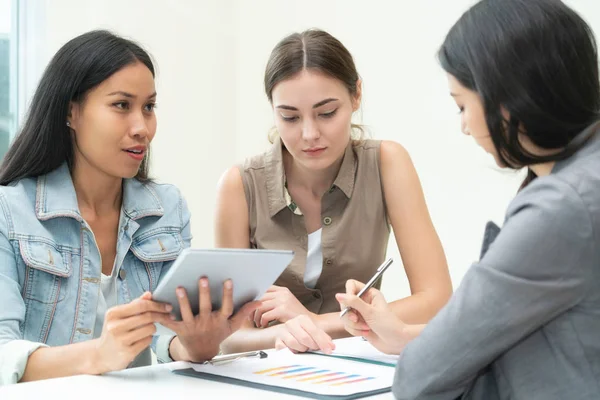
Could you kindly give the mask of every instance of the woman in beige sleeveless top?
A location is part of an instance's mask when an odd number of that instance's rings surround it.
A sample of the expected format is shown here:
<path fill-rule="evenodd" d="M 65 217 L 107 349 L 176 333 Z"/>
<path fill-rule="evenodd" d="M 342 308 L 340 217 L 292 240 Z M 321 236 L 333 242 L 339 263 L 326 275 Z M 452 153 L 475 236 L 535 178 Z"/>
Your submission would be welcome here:
<path fill-rule="evenodd" d="M 262 306 L 247 325 L 224 342 L 221 348 L 226 352 L 286 346 L 297 351 L 334 348 L 330 338 L 346 336 L 334 293 L 344 292 L 347 279 L 367 281 L 385 259 L 390 229 L 394 230 L 396 240 L 410 284 L 412 296 L 391 303 L 395 311 L 405 322 L 426 323 L 446 303 L 452 291 L 445 255 L 430 218 L 417 174 L 406 150 L 396 142 L 367 140 L 352 135 L 359 130 L 351 124 L 352 114 L 360 108 L 361 82 L 351 55 L 339 41 L 324 31 L 311 30 L 285 37 L 273 50 L 265 72 L 265 90 L 273 109 L 277 135 L 270 150 L 228 170 L 219 183 L 216 225 L 216 247 L 295 250 L 294 260 L 264 297 Z"/>

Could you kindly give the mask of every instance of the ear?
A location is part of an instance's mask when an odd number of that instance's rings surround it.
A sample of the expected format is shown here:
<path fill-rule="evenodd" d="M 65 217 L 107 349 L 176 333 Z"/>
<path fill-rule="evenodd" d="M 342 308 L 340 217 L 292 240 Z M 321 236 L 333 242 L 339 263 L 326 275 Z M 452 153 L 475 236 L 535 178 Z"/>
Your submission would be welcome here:
<path fill-rule="evenodd" d="M 69 106 L 69 110 L 66 123 L 68 123 L 68 125 L 72 130 L 76 131 L 80 119 L 81 111 L 81 105 L 78 103 L 74 102 L 70 102 Z"/>
<path fill-rule="evenodd" d="M 356 93 L 353 97 L 352 102 L 353 111 L 356 112 L 360 107 L 362 96 L 362 80 L 359 78 L 356 83 Z"/>

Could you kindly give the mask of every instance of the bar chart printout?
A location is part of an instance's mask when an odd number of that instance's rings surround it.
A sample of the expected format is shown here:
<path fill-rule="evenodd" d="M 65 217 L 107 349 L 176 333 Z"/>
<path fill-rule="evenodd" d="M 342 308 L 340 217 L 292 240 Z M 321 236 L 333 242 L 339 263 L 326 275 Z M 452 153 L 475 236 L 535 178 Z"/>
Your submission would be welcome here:
<path fill-rule="evenodd" d="M 208 373 L 266 385 L 299 390 L 325 395 L 349 395 L 373 391 L 391 387 L 395 368 L 391 367 L 338 359 L 330 357 L 314 355 L 297 355 L 285 350 L 275 352 L 269 352 L 269 357 L 265 359 L 243 359 L 224 365 L 193 365 L 195 371 Z"/>

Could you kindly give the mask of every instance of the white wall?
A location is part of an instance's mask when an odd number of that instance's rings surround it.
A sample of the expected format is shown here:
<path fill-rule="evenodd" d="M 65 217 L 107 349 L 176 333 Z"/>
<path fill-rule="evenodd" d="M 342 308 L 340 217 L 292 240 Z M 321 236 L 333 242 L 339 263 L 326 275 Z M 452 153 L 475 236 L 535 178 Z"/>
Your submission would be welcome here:
<path fill-rule="evenodd" d="M 435 54 L 447 31 L 473 0 L 386 1 L 330 0 L 193 1 L 104 0 L 100 2 L 65 0 L 46 0 L 45 42 L 46 60 L 70 37 L 94 28 L 109 28 L 143 42 L 158 62 L 159 128 L 153 151 L 154 174 L 162 180 L 175 183 L 183 190 L 193 214 L 194 246 L 212 247 L 212 218 L 214 207 L 214 188 L 221 173 L 230 165 L 265 149 L 268 145 L 266 134 L 272 123 L 270 108 L 262 87 L 263 72 L 272 47 L 288 33 L 312 27 L 326 29 L 340 39 L 353 54 L 364 83 L 364 102 L 361 122 L 369 127 L 374 138 L 399 141 L 409 150 L 421 178 L 432 217 L 445 248 L 455 287 L 478 254 L 484 225 L 489 218 L 501 224 L 505 207 L 516 192 L 521 176 L 513 172 L 499 172 L 486 154 L 460 133 L 457 109 L 449 97 L 444 74 L 435 59 Z M 399 261 L 385 276 L 384 291 L 389 299 L 409 295 L 408 285 Z M 600 6 L 596 0 L 572 0 L 567 2 L 579 11 L 600 35 Z M 390 243 L 390 254 L 400 261 L 393 237 Z"/>

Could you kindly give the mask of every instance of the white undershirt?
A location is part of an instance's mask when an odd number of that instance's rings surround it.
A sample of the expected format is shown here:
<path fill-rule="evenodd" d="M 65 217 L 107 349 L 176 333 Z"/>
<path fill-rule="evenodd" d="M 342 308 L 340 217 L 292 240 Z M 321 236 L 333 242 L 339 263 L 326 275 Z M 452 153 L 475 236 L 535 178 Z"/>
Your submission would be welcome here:
<path fill-rule="evenodd" d="M 321 243 L 322 233 L 322 228 L 308 235 L 308 243 L 306 263 L 304 278 L 304 282 L 306 287 L 313 289 L 316 285 L 322 271 L 323 260 Z"/>

